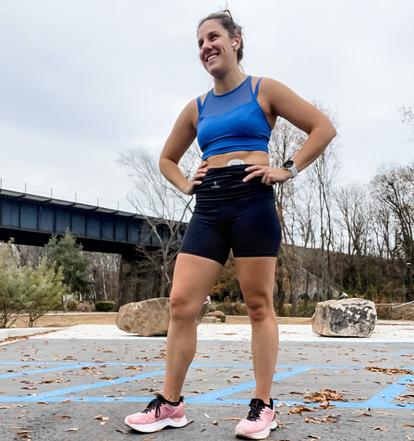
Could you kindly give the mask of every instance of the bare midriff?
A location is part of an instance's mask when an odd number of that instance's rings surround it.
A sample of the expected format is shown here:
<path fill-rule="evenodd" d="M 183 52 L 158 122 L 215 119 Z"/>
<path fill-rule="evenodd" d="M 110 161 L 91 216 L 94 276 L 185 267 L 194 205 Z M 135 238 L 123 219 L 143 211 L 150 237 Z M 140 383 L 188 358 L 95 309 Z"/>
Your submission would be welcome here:
<path fill-rule="evenodd" d="M 243 160 L 245 164 L 264 165 L 269 165 L 269 154 L 265 152 L 261 151 L 236 151 L 223 154 L 217 155 L 212 156 L 206 159 L 207 163 L 207 168 L 216 167 L 225 167 L 230 160 L 238 159 Z"/>

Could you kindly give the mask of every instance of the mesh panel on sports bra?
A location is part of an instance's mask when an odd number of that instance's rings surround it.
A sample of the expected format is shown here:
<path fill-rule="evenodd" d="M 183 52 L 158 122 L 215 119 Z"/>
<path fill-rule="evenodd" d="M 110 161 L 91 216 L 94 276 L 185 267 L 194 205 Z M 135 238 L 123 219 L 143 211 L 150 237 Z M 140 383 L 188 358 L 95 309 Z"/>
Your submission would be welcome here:
<path fill-rule="evenodd" d="M 207 95 L 202 106 L 203 110 L 203 116 L 207 117 L 210 116 L 218 116 L 223 114 L 251 101 L 253 94 L 251 88 L 251 77 L 249 76 L 238 86 L 234 89 L 222 95 L 215 95 L 212 89 Z"/>

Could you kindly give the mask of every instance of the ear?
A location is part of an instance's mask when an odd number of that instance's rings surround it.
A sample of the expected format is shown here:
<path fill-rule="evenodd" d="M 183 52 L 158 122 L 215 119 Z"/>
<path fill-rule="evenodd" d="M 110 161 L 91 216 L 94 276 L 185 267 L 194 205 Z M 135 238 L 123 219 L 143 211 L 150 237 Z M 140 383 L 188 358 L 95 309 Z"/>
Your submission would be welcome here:
<path fill-rule="evenodd" d="M 233 39 L 232 47 L 234 47 L 236 51 L 237 50 L 240 48 L 241 42 L 241 38 L 240 34 L 236 34 L 236 35 Z"/>

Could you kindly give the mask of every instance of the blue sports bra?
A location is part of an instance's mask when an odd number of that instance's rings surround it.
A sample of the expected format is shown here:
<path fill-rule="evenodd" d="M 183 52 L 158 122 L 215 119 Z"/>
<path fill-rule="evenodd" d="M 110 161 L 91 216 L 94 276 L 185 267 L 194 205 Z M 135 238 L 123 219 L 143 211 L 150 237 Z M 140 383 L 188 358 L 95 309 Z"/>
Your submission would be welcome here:
<path fill-rule="evenodd" d="M 264 113 L 257 100 L 257 96 L 261 79 L 257 83 L 253 93 L 252 86 L 252 79 L 249 75 L 240 85 L 228 92 L 220 95 L 215 95 L 212 88 L 208 93 L 202 105 L 200 97 L 197 98 L 199 116 L 197 126 L 197 137 L 199 145 L 203 153 L 202 158 L 204 160 L 213 155 L 221 154 L 234 151 L 261 151 L 268 152 L 268 144 L 272 129 Z"/>

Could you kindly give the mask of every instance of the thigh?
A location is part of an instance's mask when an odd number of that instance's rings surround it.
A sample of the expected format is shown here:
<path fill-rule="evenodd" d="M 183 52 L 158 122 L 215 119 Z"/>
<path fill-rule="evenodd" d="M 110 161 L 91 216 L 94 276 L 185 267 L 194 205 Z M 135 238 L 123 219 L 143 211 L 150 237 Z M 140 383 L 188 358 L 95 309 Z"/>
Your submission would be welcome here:
<path fill-rule="evenodd" d="M 275 280 L 276 264 L 277 258 L 270 256 L 265 257 L 242 257 L 234 259 L 237 276 L 246 304 L 254 302 L 256 300 L 270 304 L 273 304 L 273 292 Z"/>
<path fill-rule="evenodd" d="M 174 269 L 172 289 L 170 296 L 171 301 L 184 303 L 192 308 L 201 308 L 201 306 L 216 282 L 221 272 L 223 266 L 214 260 L 190 254 L 183 253 L 179 253 L 177 257 Z"/>
<path fill-rule="evenodd" d="M 238 209 L 237 215 L 231 229 L 230 241 L 232 250 L 235 257 L 277 256 L 280 247 L 281 239 L 281 228 L 275 206 L 274 197 L 265 197 L 251 198 L 241 203 Z"/>

